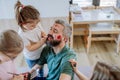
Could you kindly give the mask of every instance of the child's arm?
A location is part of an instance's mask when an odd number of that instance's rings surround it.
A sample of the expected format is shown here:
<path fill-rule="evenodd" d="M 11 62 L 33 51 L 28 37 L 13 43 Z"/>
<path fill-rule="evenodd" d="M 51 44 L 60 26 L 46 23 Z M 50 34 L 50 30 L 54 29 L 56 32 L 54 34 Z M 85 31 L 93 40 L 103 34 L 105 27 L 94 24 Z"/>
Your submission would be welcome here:
<path fill-rule="evenodd" d="M 33 51 L 39 48 L 45 43 L 47 36 L 44 32 L 41 32 L 41 40 L 37 42 L 34 42 L 30 40 L 29 39 L 30 43 L 30 44 L 25 47 L 30 51 Z"/>
<path fill-rule="evenodd" d="M 88 78 L 78 70 L 77 66 L 76 68 L 77 62 L 73 59 L 72 59 L 68 61 L 72 63 L 71 64 L 75 73 L 78 77 L 80 80 L 88 80 Z"/>

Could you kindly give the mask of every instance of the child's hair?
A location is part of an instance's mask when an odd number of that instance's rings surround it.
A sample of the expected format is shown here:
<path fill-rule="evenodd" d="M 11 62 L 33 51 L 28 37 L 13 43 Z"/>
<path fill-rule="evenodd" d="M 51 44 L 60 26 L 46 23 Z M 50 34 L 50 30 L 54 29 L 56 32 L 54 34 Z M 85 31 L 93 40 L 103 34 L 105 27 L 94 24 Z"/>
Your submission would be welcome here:
<path fill-rule="evenodd" d="M 38 10 L 33 7 L 34 6 L 28 5 L 24 6 L 20 1 L 16 1 L 18 2 L 15 4 L 16 18 L 18 24 L 22 29 L 22 24 L 27 23 L 27 20 L 40 20 L 40 14 Z"/>
<path fill-rule="evenodd" d="M 9 53 L 13 53 L 17 54 L 21 52 L 23 50 L 24 46 L 22 39 L 18 34 L 18 33 L 13 30 L 7 30 L 3 32 L 0 34 L 0 51 L 4 53 L 7 53 L 5 52 Z"/>
<path fill-rule="evenodd" d="M 116 66 L 112 66 L 102 62 L 97 62 L 96 66 L 95 66 L 93 74 L 90 80 L 120 80 L 120 68 L 119 68 Z"/>

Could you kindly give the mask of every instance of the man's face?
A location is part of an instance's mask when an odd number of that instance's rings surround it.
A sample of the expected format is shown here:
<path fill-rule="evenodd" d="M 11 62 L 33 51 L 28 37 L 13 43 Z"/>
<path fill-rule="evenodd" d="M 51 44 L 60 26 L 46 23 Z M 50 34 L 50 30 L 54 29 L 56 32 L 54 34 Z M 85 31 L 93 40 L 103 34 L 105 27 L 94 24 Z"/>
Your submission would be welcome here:
<path fill-rule="evenodd" d="M 59 45 L 62 41 L 64 39 L 63 32 L 64 26 L 63 26 L 60 24 L 55 23 L 51 28 L 48 35 L 47 42 L 46 40 L 47 45 L 49 45 L 53 47 L 55 47 Z"/>

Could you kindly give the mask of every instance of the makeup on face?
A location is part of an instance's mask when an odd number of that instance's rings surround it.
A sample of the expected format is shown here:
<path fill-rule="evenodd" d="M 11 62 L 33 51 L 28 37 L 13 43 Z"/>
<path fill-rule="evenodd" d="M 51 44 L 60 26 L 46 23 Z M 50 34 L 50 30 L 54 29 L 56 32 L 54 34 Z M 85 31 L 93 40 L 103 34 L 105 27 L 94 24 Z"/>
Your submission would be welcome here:
<path fill-rule="evenodd" d="M 62 38 L 61 34 L 60 36 L 59 34 L 57 37 L 58 40 L 61 40 Z"/>
<path fill-rule="evenodd" d="M 53 46 L 53 47 L 57 46 L 61 43 L 61 39 L 62 39 L 61 35 L 58 35 L 54 37 L 52 36 L 54 35 L 48 34 L 48 39 L 47 37 L 46 44 L 49 46 Z"/>
<path fill-rule="evenodd" d="M 62 36 L 60 35 L 58 35 L 54 37 L 53 35 L 49 34 L 48 35 L 47 39 L 48 41 L 51 40 L 56 40 L 54 39 L 59 40 L 63 39 L 62 38 Z"/>

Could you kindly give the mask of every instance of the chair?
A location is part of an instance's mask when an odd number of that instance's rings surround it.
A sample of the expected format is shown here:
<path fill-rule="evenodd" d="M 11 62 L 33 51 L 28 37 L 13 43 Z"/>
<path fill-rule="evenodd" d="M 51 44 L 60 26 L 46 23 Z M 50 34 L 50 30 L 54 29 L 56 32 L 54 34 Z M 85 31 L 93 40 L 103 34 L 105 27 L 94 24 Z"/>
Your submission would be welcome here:
<path fill-rule="evenodd" d="M 119 48 L 120 40 L 119 42 L 120 38 L 120 34 L 119 36 L 120 32 L 120 29 L 118 25 L 111 23 L 107 22 L 109 23 L 102 23 L 90 24 L 89 27 L 89 34 L 87 40 L 87 53 L 89 53 L 90 48 L 92 40 L 93 41 L 107 41 L 111 40 L 109 41 L 113 40 L 117 43 L 116 50 L 117 54 L 119 52 Z"/>

